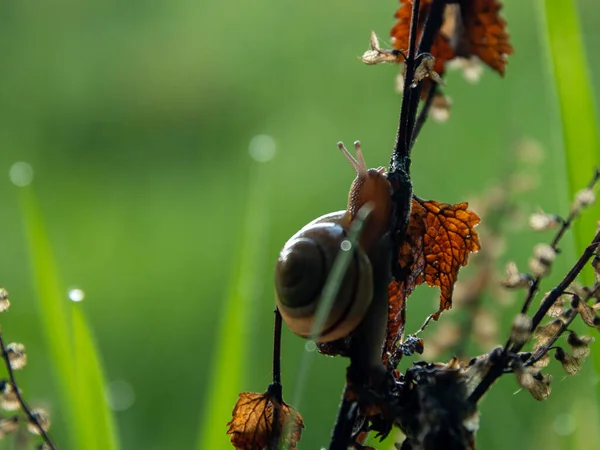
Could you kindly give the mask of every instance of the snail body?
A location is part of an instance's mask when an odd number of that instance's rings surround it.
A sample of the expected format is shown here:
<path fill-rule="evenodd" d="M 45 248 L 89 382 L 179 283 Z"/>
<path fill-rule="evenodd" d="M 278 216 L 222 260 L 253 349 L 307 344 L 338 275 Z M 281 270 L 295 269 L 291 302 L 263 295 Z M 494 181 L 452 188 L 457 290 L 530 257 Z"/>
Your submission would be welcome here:
<path fill-rule="evenodd" d="M 351 186 L 346 209 L 321 216 L 304 226 L 287 241 L 280 253 L 275 270 L 276 303 L 284 321 L 293 332 L 305 338 L 311 338 L 318 342 L 327 342 L 343 338 L 354 332 L 353 339 L 355 352 L 381 364 L 381 350 L 385 334 L 387 315 L 387 287 L 391 279 L 391 244 L 389 232 L 392 209 L 391 188 L 384 169 L 367 169 L 359 143 L 355 141 L 356 159 L 339 143 L 339 147 L 356 171 L 357 175 Z M 342 242 L 347 239 L 347 234 L 360 209 L 368 203 L 370 210 L 358 241 L 358 245 L 351 249 L 353 253 L 352 260 L 345 274 L 331 310 L 321 330 L 313 330 L 316 313 L 323 289 L 334 261 L 341 250 Z"/>

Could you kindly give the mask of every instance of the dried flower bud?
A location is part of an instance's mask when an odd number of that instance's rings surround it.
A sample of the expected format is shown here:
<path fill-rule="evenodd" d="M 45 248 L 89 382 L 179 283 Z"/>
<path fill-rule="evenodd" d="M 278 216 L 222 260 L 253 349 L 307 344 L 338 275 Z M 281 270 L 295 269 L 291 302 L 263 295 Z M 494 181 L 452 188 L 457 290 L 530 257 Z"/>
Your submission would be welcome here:
<path fill-rule="evenodd" d="M 490 311 L 479 307 L 476 311 L 472 322 L 473 326 L 472 332 L 474 341 L 478 344 L 480 348 L 487 350 L 494 347 L 498 342 L 498 317 L 493 315 Z"/>
<path fill-rule="evenodd" d="M 536 369 L 532 367 L 525 367 L 520 364 L 513 366 L 516 375 L 517 381 L 522 388 L 528 390 L 535 399 L 539 401 L 545 400 L 549 395 L 551 391 L 550 384 L 552 377 L 551 375 L 543 375 Z"/>
<path fill-rule="evenodd" d="M 570 375 L 574 375 L 578 373 L 580 369 L 580 360 L 572 356 L 566 352 L 560 347 L 555 348 L 555 359 L 559 361 L 563 367 L 566 373 Z"/>
<path fill-rule="evenodd" d="M 6 346 L 6 352 L 12 368 L 14 370 L 18 370 L 22 368 L 26 365 L 27 360 L 27 356 L 25 352 L 25 348 L 23 344 L 19 343 L 11 343 Z"/>
<path fill-rule="evenodd" d="M 554 318 L 558 318 L 562 316 L 564 312 L 564 306 L 566 302 L 564 296 L 559 296 L 556 300 L 550 307 L 546 314 L 548 316 Z M 546 294 L 541 301 L 542 305 L 548 296 L 550 294 L 546 292 Z"/>
<path fill-rule="evenodd" d="M 10 306 L 10 302 L 8 296 L 8 291 L 4 288 L 0 288 L 0 312 L 3 312 L 7 310 Z"/>
<path fill-rule="evenodd" d="M 474 56 L 470 58 L 455 58 L 448 63 L 448 68 L 461 70 L 463 76 L 468 82 L 473 83 L 477 83 L 481 77 L 483 71 L 483 67 L 480 60 Z"/>
<path fill-rule="evenodd" d="M 594 272 L 596 279 L 596 280 L 600 282 L 600 258 L 597 253 L 592 261 L 592 267 L 594 268 Z"/>
<path fill-rule="evenodd" d="M 534 279 L 528 274 L 519 272 L 515 262 L 509 262 L 506 267 L 506 273 L 507 277 L 501 281 L 501 285 L 506 288 L 510 288 L 529 287 Z"/>
<path fill-rule="evenodd" d="M 596 198 L 595 192 L 590 188 L 586 188 L 581 190 L 576 194 L 574 202 L 572 206 L 572 211 L 577 212 L 584 208 L 588 207 L 594 203 Z"/>
<path fill-rule="evenodd" d="M 537 360 L 531 365 L 537 369 L 541 369 L 547 367 L 550 361 L 550 356 L 545 347 L 541 347 L 537 349 L 531 357 Z M 544 352 L 541 356 L 537 356 L 541 354 L 542 353 L 540 352 Z"/>
<path fill-rule="evenodd" d="M 378 37 L 373 30 L 370 37 L 370 50 L 366 51 L 361 58 L 362 62 L 368 65 L 373 65 L 383 63 L 388 63 L 397 62 L 398 58 L 397 53 L 391 50 L 385 49 L 380 48 Z"/>
<path fill-rule="evenodd" d="M 561 319 L 556 319 L 544 325 L 540 325 L 536 328 L 534 332 L 534 336 L 536 340 L 536 347 L 540 347 L 545 345 L 558 333 L 563 329 L 564 323 Z"/>
<path fill-rule="evenodd" d="M 47 412 L 40 408 L 36 408 L 31 410 L 32 416 L 36 419 L 37 423 L 44 431 L 48 431 L 51 425 L 50 418 Z M 41 433 L 37 425 L 32 421 L 28 421 L 28 431 L 33 434 L 40 435 Z"/>
<path fill-rule="evenodd" d="M 510 335 L 511 341 L 516 344 L 521 345 L 525 343 L 530 339 L 531 335 L 531 331 L 530 329 L 532 324 L 531 320 L 527 315 L 523 314 L 518 314 L 515 318 L 512 324 Z"/>
<path fill-rule="evenodd" d="M 536 231 L 543 231 L 552 229 L 557 227 L 561 222 L 562 224 L 562 220 L 559 216 L 552 214 L 547 214 L 542 212 L 538 212 L 533 214 L 529 218 L 529 224 L 532 229 Z"/>
<path fill-rule="evenodd" d="M 549 271 L 550 267 L 556 256 L 556 252 L 554 248 L 547 244 L 537 244 L 534 248 L 533 257 L 530 259 L 529 264 L 530 269 L 535 276 L 539 277 L 547 275 Z"/>
<path fill-rule="evenodd" d="M 5 380 L 0 380 L 0 390 L 1 394 L 0 399 L 0 407 L 5 410 L 9 411 L 13 411 L 20 408 L 19 398 L 18 400 L 17 394 L 11 383 Z"/>
<path fill-rule="evenodd" d="M 432 101 L 431 108 L 429 113 L 432 119 L 437 122 L 445 122 L 449 119 L 452 102 L 448 96 L 438 92 L 434 97 Z"/>
<path fill-rule="evenodd" d="M 433 70 L 435 62 L 435 58 L 431 54 L 427 53 L 422 53 L 424 54 L 419 55 L 419 63 L 416 69 L 415 69 L 413 81 L 410 88 L 416 87 L 419 82 L 428 77 L 432 79 L 434 82 L 443 86 L 447 85 L 445 83 L 438 73 Z"/>
<path fill-rule="evenodd" d="M 590 353 L 589 344 L 594 343 L 594 338 L 587 336 L 577 336 L 577 334 L 573 332 L 569 332 L 567 339 L 567 342 L 571 348 L 574 357 L 579 358 L 586 358 Z"/>
<path fill-rule="evenodd" d="M 591 327 L 598 327 L 600 319 L 599 320 L 597 316 L 595 310 L 584 301 L 581 300 L 577 295 L 573 295 L 571 302 L 572 308 L 577 310 L 585 324 Z"/>

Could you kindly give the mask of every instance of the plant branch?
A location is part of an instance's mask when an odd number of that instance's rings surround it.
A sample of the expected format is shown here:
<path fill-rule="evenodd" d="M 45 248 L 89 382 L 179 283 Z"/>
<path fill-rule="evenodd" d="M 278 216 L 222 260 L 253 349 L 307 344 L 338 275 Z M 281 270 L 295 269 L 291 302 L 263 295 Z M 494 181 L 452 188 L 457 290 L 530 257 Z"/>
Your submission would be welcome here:
<path fill-rule="evenodd" d="M 532 320 L 531 330 L 534 331 L 538 326 L 550 308 L 556 301 L 573 282 L 592 257 L 600 244 L 600 230 L 596 235 L 575 264 L 569 271 L 562 280 L 547 296 L 534 316 Z M 505 348 L 502 352 L 499 359 L 493 363 L 489 370 L 469 397 L 469 401 L 474 404 L 478 402 L 483 395 L 500 376 L 504 373 L 504 369 L 510 360 L 509 355 L 518 353 L 522 348 L 524 344 L 513 344 L 509 351 Z"/>
<path fill-rule="evenodd" d="M 27 405 L 21 395 L 15 377 L 14 373 L 4 341 L 1 331 L 0 332 L 0 350 L 7 369 L 11 385 L 15 392 L 19 405 L 27 417 L 28 421 L 36 426 L 40 435 L 44 441 L 50 448 L 52 450 L 57 450 L 47 433 L 40 424 L 38 420 Z"/>

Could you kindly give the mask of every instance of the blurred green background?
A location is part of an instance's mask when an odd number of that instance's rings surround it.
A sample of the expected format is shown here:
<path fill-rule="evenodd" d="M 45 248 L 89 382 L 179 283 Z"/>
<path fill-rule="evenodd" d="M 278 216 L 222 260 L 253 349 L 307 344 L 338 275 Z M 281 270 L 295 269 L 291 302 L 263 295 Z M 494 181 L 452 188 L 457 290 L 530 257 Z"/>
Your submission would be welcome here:
<path fill-rule="evenodd" d="M 368 166 L 386 165 L 394 139 L 400 98 L 393 88 L 397 66 L 364 67 L 357 59 L 367 48 L 371 29 L 387 40 L 397 1 L 219 2 L 215 0 L 78 1 L 48 0 L 41 2 L 3 2 L 0 8 L 0 149 L 1 283 L 10 291 L 13 307 L 0 319 L 6 339 L 26 343 L 30 364 L 17 375 L 28 400 L 49 407 L 53 420 L 52 434 L 61 449 L 68 449 L 69 425 L 61 414 L 60 397 L 42 333 L 19 203 L 19 190 L 7 176 L 14 162 L 25 161 L 34 169 L 33 187 L 40 203 L 68 302 L 67 290 L 76 287 L 86 291 L 82 306 L 101 352 L 123 449 L 194 449 L 207 436 L 206 423 L 219 424 L 222 441 L 213 448 L 229 448 L 225 427 L 239 391 L 264 391 L 270 380 L 272 317 L 272 267 L 281 246 L 298 228 L 318 215 L 344 208 L 353 172 L 334 144 L 361 139 Z M 504 80 L 487 69 L 479 84 L 471 85 L 457 72 L 448 73 L 446 91 L 454 101 L 450 120 L 444 124 L 428 123 L 413 153 L 413 180 L 417 195 L 451 203 L 463 201 L 504 179 L 513 166 L 517 144 L 531 138 L 542 145 L 546 159 L 529 174 L 540 179 L 541 187 L 518 198 L 524 210 L 566 211 L 569 203 L 556 101 L 542 39 L 539 5 L 535 1 L 506 0 L 504 11 L 514 48 Z M 579 377 L 565 379 L 555 365 L 554 393 L 546 403 L 536 403 L 509 377 L 502 378 L 483 403 L 478 448 L 598 448 L 597 375 L 589 363 Z M 300 366 L 304 366 L 305 342 L 285 330 L 283 366 L 284 398 L 297 402 L 307 425 L 300 448 L 317 449 L 326 446 L 342 388 L 346 361 L 314 355 L 304 388 L 294 393 Z M 600 17 L 596 1 L 578 1 L 595 92 L 599 91 L 600 62 L 592 51 L 600 46 Z M 507 223 L 507 253 L 499 267 L 510 257 L 523 266 L 539 236 Z M 416 327 L 432 310 L 437 291 L 422 287 L 411 297 L 409 312 Z M 250 143 L 257 134 L 273 137 L 259 142 L 274 143 L 276 154 L 268 163 L 256 162 L 249 154 Z M 235 298 L 242 326 L 230 327 L 230 339 L 221 336 L 227 298 Z M 215 391 L 213 368 L 224 370 L 225 390 Z M 571 238 L 564 244 L 565 255 L 575 255 Z M 554 274 L 558 277 L 568 261 L 560 261 Z M 591 172 L 581 174 L 581 187 L 588 181 Z M 227 358 L 215 364 L 223 347 Z"/>

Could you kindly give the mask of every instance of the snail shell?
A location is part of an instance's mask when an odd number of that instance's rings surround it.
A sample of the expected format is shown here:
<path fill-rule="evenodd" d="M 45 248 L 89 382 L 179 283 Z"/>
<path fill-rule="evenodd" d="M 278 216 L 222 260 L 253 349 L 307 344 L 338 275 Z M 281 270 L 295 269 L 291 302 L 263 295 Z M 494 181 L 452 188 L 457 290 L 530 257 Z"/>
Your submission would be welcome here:
<path fill-rule="evenodd" d="M 338 146 L 356 170 L 357 176 L 350 188 L 347 210 L 330 213 L 313 220 L 290 238 L 281 251 L 275 269 L 276 302 L 283 319 L 293 332 L 305 338 L 310 337 L 321 343 L 345 337 L 357 328 L 363 320 L 371 307 L 375 292 L 379 292 L 380 302 L 387 302 L 387 284 L 388 280 L 374 273 L 373 261 L 378 266 L 376 272 L 382 272 L 380 265 L 390 263 L 383 253 L 389 254 L 389 246 L 381 243 L 389 228 L 391 209 L 391 187 L 383 169 L 367 169 L 360 148 L 360 144 L 355 142 L 357 159 L 353 158 L 340 142 Z M 359 240 L 359 245 L 353 249 L 353 259 L 345 274 L 331 310 L 322 329 L 315 336 L 313 328 L 322 291 L 332 266 L 341 248 L 341 244 L 347 237 L 347 232 L 361 207 L 369 202 L 372 208 Z M 383 328 L 387 317 L 387 303 L 378 308 L 378 315 L 383 315 Z"/>
<path fill-rule="evenodd" d="M 340 223 L 346 212 L 338 211 L 321 217 L 306 225 L 287 242 L 281 252 L 276 267 L 276 281 L 277 305 L 285 322 L 294 333 L 306 338 L 311 336 L 321 292 L 331 268 L 341 248 L 341 242 L 346 239 L 346 232 Z M 324 342 L 342 338 L 354 330 L 362 320 L 372 300 L 373 282 L 371 264 L 366 254 L 360 247 L 353 251 L 353 258 L 345 274 L 331 310 L 320 333 L 315 340 Z"/>

